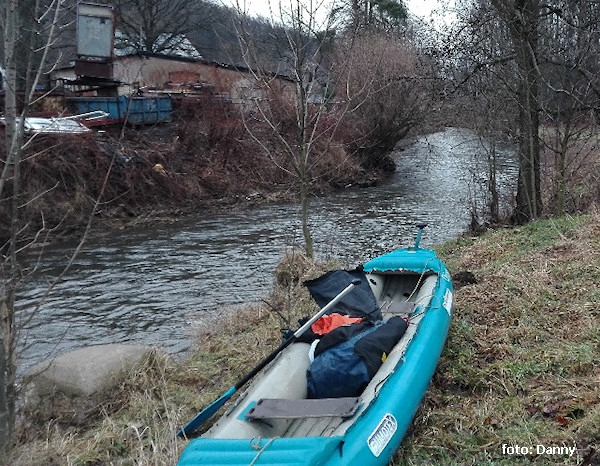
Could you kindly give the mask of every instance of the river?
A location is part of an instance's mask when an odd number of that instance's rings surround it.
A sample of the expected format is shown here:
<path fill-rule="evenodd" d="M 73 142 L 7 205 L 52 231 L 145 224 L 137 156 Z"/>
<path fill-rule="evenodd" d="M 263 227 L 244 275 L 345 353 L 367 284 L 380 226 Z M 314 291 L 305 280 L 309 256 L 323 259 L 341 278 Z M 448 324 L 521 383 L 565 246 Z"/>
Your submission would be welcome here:
<path fill-rule="evenodd" d="M 54 288 L 23 334 L 21 371 L 47 357 L 83 346 L 110 343 L 129 343 L 153 345 L 181 358 L 193 343 L 198 326 L 242 303 L 256 301 L 267 294 L 272 285 L 275 266 L 285 251 L 301 243 L 298 205 L 285 203 L 211 215 L 198 214 L 173 223 L 140 227 L 98 236 L 88 241 L 65 279 Z M 414 241 L 416 222 L 428 223 L 421 246 L 430 247 L 458 236 L 467 229 L 470 221 L 469 205 L 482 205 L 481 197 L 485 195 L 485 152 L 481 141 L 470 131 L 449 128 L 444 131 L 418 138 L 394 153 L 397 169 L 393 177 L 385 183 L 373 188 L 349 189 L 311 201 L 310 223 L 315 241 L 316 255 L 320 258 L 337 257 L 352 267 L 378 254 L 409 245 Z M 35 307 L 49 282 L 60 273 L 75 245 L 63 245 L 47 248 L 35 274 L 26 282 L 17 300 L 21 317 Z M 498 150 L 500 189 L 505 196 L 512 196 L 516 175 L 514 152 L 508 146 Z"/>

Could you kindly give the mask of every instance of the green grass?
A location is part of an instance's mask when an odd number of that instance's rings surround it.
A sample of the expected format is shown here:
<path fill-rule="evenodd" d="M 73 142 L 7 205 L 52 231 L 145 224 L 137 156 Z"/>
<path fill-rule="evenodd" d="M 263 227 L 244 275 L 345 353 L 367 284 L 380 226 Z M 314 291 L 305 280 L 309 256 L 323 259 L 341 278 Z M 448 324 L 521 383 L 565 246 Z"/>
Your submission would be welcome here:
<path fill-rule="evenodd" d="M 490 231 L 481 237 L 457 240 L 441 247 L 439 253 L 453 271 L 470 270 L 479 282 L 457 290 L 455 314 L 447 344 L 432 384 L 410 432 L 394 460 L 394 465 L 433 464 L 482 464 L 597 464 L 600 460 L 600 435 L 598 414 L 600 409 L 600 308 L 598 297 L 600 282 L 600 220 L 597 215 L 542 221 L 511 230 Z M 549 446 L 577 445 L 578 451 L 572 457 L 542 453 L 507 455 L 502 446 Z"/>
<path fill-rule="evenodd" d="M 431 385 L 409 431 L 393 461 L 392 465 L 460 465 L 599 464 L 600 456 L 600 215 L 542 221 L 518 228 L 491 231 L 479 237 L 458 239 L 440 247 L 438 252 L 453 273 L 470 270 L 479 282 L 456 289 L 455 310 L 448 340 Z M 54 464 L 67 465 L 153 465 L 174 464 L 187 442 L 173 438 L 177 429 L 219 396 L 279 343 L 283 320 L 294 328 L 296 319 L 316 309 L 298 280 L 314 277 L 333 264 L 317 268 L 297 255 L 288 255 L 277 272 L 278 285 L 266 304 L 234 312 L 199 332 L 197 349 L 185 363 L 175 365 L 166 358 L 156 358 L 106 397 L 84 425 L 73 425 L 69 419 L 57 418 L 46 424 L 24 419 L 20 440 L 12 465 Z M 527 447 L 576 445 L 579 451 L 572 457 L 548 454 L 506 454 L 505 449 L 517 445 Z"/>

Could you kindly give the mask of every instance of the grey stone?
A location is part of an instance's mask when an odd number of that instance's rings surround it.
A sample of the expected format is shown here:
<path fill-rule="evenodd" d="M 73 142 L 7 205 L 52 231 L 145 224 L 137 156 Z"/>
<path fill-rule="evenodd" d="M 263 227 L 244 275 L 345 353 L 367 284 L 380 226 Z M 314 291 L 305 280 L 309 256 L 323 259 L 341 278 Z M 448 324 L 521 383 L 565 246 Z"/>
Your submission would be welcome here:
<path fill-rule="evenodd" d="M 27 377 L 33 384 L 33 392 L 40 397 L 58 392 L 70 396 L 88 396 L 108 389 L 115 385 L 125 374 L 133 369 L 142 362 L 154 351 L 151 347 L 140 345 L 110 344 L 85 347 L 59 356 L 50 361 L 43 362 L 38 364 L 28 371 Z"/>

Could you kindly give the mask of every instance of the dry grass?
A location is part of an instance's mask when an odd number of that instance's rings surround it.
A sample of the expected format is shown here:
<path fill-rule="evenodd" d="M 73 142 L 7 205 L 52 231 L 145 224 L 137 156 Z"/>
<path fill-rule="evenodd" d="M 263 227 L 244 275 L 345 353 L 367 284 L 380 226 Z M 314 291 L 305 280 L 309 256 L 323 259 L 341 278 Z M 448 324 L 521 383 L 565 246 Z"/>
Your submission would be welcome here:
<path fill-rule="evenodd" d="M 479 282 L 456 290 L 456 309 L 448 341 L 433 382 L 407 436 L 394 459 L 393 465 L 442 464 L 446 465 L 600 464 L 600 247 L 600 214 L 546 221 L 518 228 L 494 231 L 477 238 L 463 238 L 443 246 L 439 252 L 451 271 L 471 270 Z M 277 269 L 275 291 L 263 304 L 224 314 L 220 321 L 201 330 L 196 350 L 186 363 L 175 365 L 166 358 L 154 358 L 99 406 L 99 415 L 91 416 L 88 425 L 70 426 L 66 420 L 56 419 L 29 431 L 28 440 L 16 450 L 12 465 L 153 465 L 174 464 L 187 442 L 173 437 L 177 430 L 208 404 L 220 396 L 281 342 L 281 327 L 297 328 L 297 318 L 314 313 L 316 308 L 299 281 L 316 276 L 336 265 L 315 266 L 296 253 L 289 253 Z M 503 455 L 503 446 L 577 446 L 575 455 Z"/>
<path fill-rule="evenodd" d="M 98 404 L 88 412 L 87 422 L 80 420 L 74 424 L 70 417 L 58 415 L 42 424 L 28 426 L 27 431 L 21 431 L 22 443 L 14 452 L 9 464 L 20 465 L 157 465 L 172 464 L 179 454 L 180 446 L 172 433 L 184 420 L 182 411 L 174 401 L 172 376 L 180 370 L 166 355 L 152 355 L 142 367 L 128 375 L 124 382 L 110 393 L 104 394 Z"/>
<path fill-rule="evenodd" d="M 224 312 L 218 322 L 208 325 L 199 332 L 197 346 L 188 360 L 182 364 L 175 364 L 166 356 L 154 356 L 139 370 L 131 374 L 121 386 L 106 395 L 92 408 L 87 407 L 84 422 L 79 415 L 77 422 L 66 410 L 54 409 L 53 418 L 42 420 L 39 414 L 31 416 L 23 425 L 20 435 L 21 443 L 14 452 L 10 464 L 26 466 L 41 465 L 156 465 L 175 464 L 187 441 L 175 438 L 175 433 L 202 409 L 220 396 L 280 343 L 282 337 L 281 328 L 289 327 L 296 330 L 298 318 L 315 313 L 317 307 L 300 281 L 315 277 L 334 267 L 333 263 L 313 264 L 300 253 L 291 251 L 283 257 L 276 272 L 276 288 L 263 304 Z"/>

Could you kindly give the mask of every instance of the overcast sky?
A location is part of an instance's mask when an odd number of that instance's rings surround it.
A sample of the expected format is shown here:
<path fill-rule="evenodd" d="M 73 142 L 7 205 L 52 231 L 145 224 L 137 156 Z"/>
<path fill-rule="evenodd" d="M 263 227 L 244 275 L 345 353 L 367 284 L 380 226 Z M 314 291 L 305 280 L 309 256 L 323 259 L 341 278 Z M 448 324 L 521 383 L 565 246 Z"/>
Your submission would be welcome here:
<path fill-rule="evenodd" d="M 405 2 L 410 11 L 414 14 L 422 16 L 429 16 L 432 10 L 437 7 L 439 2 L 436 0 L 408 0 Z"/>
<path fill-rule="evenodd" d="M 264 17 L 270 17 L 269 10 L 269 3 L 274 7 L 279 4 L 279 0 L 222 0 L 227 4 L 243 9 L 253 15 L 260 15 Z M 434 8 L 438 7 L 440 2 L 437 0 L 405 0 L 405 3 L 413 14 L 421 16 L 429 16 Z M 313 5 L 332 3 L 331 0 L 313 0 Z M 283 0 L 283 4 L 285 5 L 289 4 L 289 0 Z"/>

